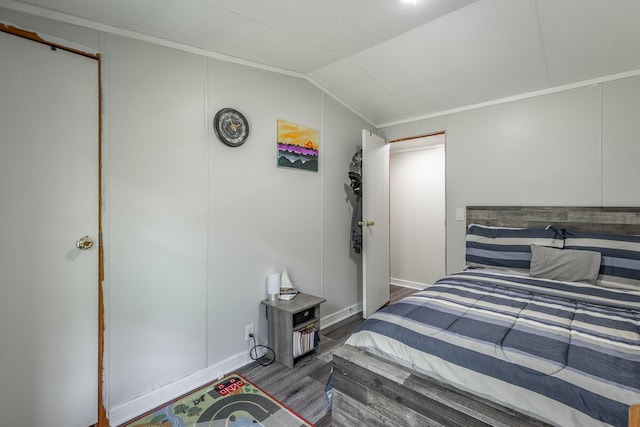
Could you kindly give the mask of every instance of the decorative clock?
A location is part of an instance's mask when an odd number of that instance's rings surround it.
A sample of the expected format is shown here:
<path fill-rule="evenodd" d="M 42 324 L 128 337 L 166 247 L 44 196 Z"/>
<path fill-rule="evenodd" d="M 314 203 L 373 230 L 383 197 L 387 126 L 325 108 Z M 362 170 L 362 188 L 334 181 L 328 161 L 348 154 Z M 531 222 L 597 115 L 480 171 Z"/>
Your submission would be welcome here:
<path fill-rule="evenodd" d="M 223 108 L 216 113 L 213 122 L 213 126 L 218 139 L 225 144 L 232 147 L 238 147 L 245 143 L 249 134 L 249 125 L 247 120 L 243 114 L 232 108 Z"/>

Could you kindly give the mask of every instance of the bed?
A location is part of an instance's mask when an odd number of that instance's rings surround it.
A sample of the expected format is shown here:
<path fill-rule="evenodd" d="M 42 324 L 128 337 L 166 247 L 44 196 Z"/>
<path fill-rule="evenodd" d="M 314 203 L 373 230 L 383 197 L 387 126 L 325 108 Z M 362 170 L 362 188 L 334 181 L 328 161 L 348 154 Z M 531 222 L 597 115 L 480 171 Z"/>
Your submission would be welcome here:
<path fill-rule="evenodd" d="M 481 425 L 504 426 L 640 426 L 640 334 L 640 236 L 640 208 L 530 207 L 467 207 L 466 270 L 446 276 L 428 288 L 376 312 L 333 355 L 333 426 L 470 426 Z"/>

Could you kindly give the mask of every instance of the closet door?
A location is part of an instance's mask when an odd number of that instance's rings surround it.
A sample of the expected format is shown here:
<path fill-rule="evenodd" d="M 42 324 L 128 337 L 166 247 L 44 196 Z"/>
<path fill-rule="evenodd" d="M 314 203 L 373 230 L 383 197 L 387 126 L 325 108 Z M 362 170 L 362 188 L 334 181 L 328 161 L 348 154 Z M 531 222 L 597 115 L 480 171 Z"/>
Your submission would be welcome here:
<path fill-rule="evenodd" d="M 54 426 L 85 427 L 97 422 L 98 300 L 98 131 L 98 61 L 0 31 L 0 172 L 0 426 Z"/>

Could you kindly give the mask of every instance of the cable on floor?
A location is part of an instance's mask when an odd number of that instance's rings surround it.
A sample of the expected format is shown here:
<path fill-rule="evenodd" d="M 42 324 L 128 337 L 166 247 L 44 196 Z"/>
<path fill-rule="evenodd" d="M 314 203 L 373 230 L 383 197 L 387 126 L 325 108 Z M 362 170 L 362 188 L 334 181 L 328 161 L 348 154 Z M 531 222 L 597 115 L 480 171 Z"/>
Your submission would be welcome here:
<path fill-rule="evenodd" d="M 269 365 L 275 361 L 275 352 L 269 347 L 265 345 L 258 345 L 255 338 L 254 334 L 249 334 L 249 336 L 253 341 L 253 345 L 249 352 L 249 355 L 251 359 L 258 362 L 261 366 L 265 366 Z M 258 357 L 258 349 L 264 349 L 265 353 Z"/>

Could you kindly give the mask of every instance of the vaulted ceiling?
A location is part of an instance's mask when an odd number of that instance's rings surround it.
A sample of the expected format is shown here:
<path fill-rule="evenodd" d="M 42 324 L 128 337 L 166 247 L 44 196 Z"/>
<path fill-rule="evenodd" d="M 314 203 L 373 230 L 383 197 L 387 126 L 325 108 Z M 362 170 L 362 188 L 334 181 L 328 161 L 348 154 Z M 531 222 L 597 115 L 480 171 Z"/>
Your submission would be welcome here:
<path fill-rule="evenodd" d="M 384 126 L 499 99 L 595 81 L 604 77 L 640 74 L 640 0 L 417 0 L 416 4 L 390 0 L 0 0 L 0 6 L 42 15 L 108 31 L 121 29 L 205 50 L 220 56 L 282 71 L 307 78 L 339 99 L 376 126 Z"/>

